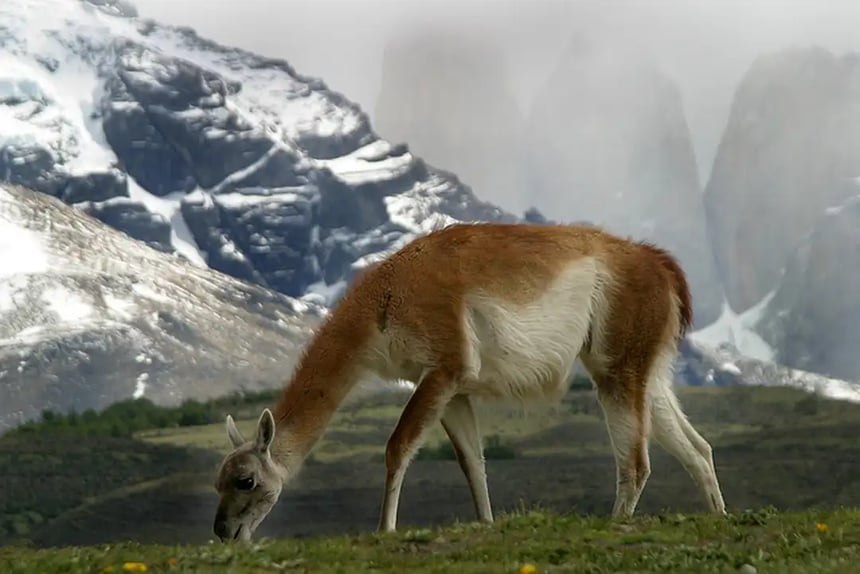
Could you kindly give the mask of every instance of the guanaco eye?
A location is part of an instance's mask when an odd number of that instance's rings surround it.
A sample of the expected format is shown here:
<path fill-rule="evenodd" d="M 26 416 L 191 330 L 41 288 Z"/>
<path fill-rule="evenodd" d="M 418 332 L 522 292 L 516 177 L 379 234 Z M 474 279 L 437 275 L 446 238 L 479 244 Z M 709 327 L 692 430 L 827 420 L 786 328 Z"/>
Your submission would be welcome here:
<path fill-rule="evenodd" d="M 250 490 L 254 488 L 255 484 L 254 478 L 252 476 L 250 477 L 240 478 L 236 480 L 235 485 L 238 490 Z"/>

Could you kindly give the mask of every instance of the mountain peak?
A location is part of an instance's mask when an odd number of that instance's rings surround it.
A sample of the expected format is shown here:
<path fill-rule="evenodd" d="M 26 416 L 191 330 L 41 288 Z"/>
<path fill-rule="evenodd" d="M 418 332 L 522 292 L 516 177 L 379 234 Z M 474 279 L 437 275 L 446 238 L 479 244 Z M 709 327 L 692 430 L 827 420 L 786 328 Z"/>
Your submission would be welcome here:
<path fill-rule="evenodd" d="M 479 199 L 454 176 L 428 165 L 402 145 L 383 140 L 374 132 L 363 110 L 316 79 L 299 75 L 287 62 L 220 45 L 197 35 L 193 30 L 138 19 L 128 3 L 108 0 L 93 1 L 14 0 L 0 7 L 0 30 L 5 56 L 0 57 L 0 168 L 5 180 L 54 196 L 163 251 L 178 252 L 189 260 L 292 296 L 310 294 L 331 303 L 356 268 L 369 258 L 377 257 L 442 220 L 516 219 Z"/>

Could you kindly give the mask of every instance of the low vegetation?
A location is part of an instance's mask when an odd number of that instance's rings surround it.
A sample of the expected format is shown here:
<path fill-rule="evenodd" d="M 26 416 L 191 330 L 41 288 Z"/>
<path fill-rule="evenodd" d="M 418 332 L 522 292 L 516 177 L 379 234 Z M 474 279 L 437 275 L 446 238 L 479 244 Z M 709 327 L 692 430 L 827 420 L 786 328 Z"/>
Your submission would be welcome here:
<path fill-rule="evenodd" d="M 84 502 L 133 485 L 145 484 L 160 478 L 192 470 L 191 464 L 206 464 L 206 456 L 191 456 L 188 450 L 166 445 L 154 445 L 139 441 L 112 437 L 84 438 L 65 436 L 49 436 L 35 434 L 23 439 L 10 437 L 0 441 L 0 510 L 0 541 L 26 540 L 38 529 Z"/>
<path fill-rule="evenodd" d="M 678 392 L 687 414 L 715 447 L 716 465 L 732 518 L 724 522 L 696 514 L 704 508 L 684 468 L 655 446 L 651 451 L 654 471 L 640 503 L 641 516 L 618 528 L 605 521 L 614 499 L 614 465 L 600 409 L 591 390 L 579 384 L 560 405 L 539 406 L 527 413 L 484 404 L 479 411 L 486 442 L 491 496 L 498 517 L 507 514 L 494 529 L 455 524 L 471 520 L 474 512 L 467 488 L 441 425 L 436 425 L 408 473 L 401 502 L 401 535 L 376 537 L 366 534 L 375 530 L 384 468 L 384 447 L 408 393 L 363 394 L 343 406 L 297 480 L 286 489 L 280 503 L 261 528 L 261 535 L 280 540 L 249 548 L 208 544 L 216 499 L 211 485 L 218 462 L 229 449 L 223 427 L 224 414 L 234 413 L 243 432 L 250 433 L 262 407 L 272 405 L 277 392 L 231 397 L 210 403 L 189 402 L 168 410 L 143 401 L 129 401 L 99 412 L 66 416 L 52 415 L 0 437 L 0 543 L 16 545 L 0 551 L 0 572 L 96 571 L 108 565 L 121 572 L 122 562 L 143 562 L 150 571 L 207 571 L 217 564 L 222 572 L 268 571 L 279 565 L 288 571 L 472 571 L 513 572 L 527 560 L 543 571 L 609 572 L 625 568 L 642 571 L 726 571 L 748 562 L 764 572 L 840 572 L 842 558 L 855 558 L 857 513 L 841 509 L 860 506 L 860 407 L 785 388 L 685 388 Z M 25 547 L 76 546 L 42 553 Z M 520 510 L 538 507 L 547 511 L 537 513 Z M 155 546 L 125 544 L 130 540 Z"/>
<path fill-rule="evenodd" d="M 193 546 L 146 546 L 131 544 L 45 550 L 0 548 L 0 563 L 5 574 L 119 572 L 222 572 L 226 573 L 291 572 L 338 573 L 368 572 L 475 573 L 544 573 L 677 572 L 692 573 L 757 572 L 826 574 L 855 572 L 860 559 L 860 512 L 847 510 L 822 511 L 781 514 L 769 508 L 753 512 L 741 512 L 725 517 L 668 514 L 615 521 L 602 517 L 562 515 L 541 511 L 520 512 L 500 517 L 494 525 L 463 523 L 442 528 L 410 529 L 383 535 L 371 533 L 349 536 Z"/>
<path fill-rule="evenodd" d="M 503 460 L 515 458 L 517 453 L 514 447 L 504 444 L 501 438 L 497 435 L 490 435 L 485 438 L 484 443 L 484 456 L 486 460 Z M 426 446 L 419 451 L 415 460 L 456 460 L 456 453 L 450 441 L 443 441 L 434 446 Z"/>
<path fill-rule="evenodd" d="M 59 414 L 49 410 L 43 412 L 40 420 L 27 423 L 13 429 L 3 436 L 11 437 L 55 435 L 130 437 L 143 430 L 198 426 L 224 420 L 225 413 L 245 410 L 247 406 L 273 402 L 280 392 L 274 391 L 261 391 L 253 393 L 236 394 L 209 402 L 187 400 L 177 407 L 159 407 L 146 398 L 131 399 L 114 403 L 99 413 L 91 409 L 80 413 Z"/>

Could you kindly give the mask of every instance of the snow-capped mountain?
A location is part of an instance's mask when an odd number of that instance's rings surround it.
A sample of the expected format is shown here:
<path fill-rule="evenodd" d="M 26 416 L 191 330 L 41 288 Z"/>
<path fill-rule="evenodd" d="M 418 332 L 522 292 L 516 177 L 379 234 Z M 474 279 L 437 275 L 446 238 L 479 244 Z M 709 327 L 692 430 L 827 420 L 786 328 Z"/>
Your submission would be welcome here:
<path fill-rule="evenodd" d="M 732 324 L 739 337 L 737 347 L 746 354 L 798 368 L 853 380 L 860 380 L 860 360 L 856 351 L 860 320 L 860 306 L 856 295 L 858 283 L 858 209 L 860 150 L 860 55 L 852 53 L 837 55 L 818 47 L 798 47 L 758 57 L 741 79 L 704 196 L 710 239 L 726 296 L 722 321 L 698 335 L 713 341 Z"/>
<path fill-rule="evenodd" d="M 837 377 L 855 378 L 860 371 L 860 355 L 857 351 L 858 329 L 860 322 L 860 298 L 857 294 L 857 287 L 860 283 L 860 178 L 851 178 L 846 184 L 846 194 L 852 194 L 844 202 L 825 208 L 813 225 L 812 231 L 803 237 L 786 265 L 778 286 L 765 306 L 756 328 L 776 351 L 773 356 L 774 361 L 813 371 L 824 372 Z"/>
<path fill-rule="evenodd" d="M 289 374 L 300 349 L 325 310 L 154 250 L 48 195 L 0 183 L 0 431 L 35 416 L 47 408 L 62 411 L 104 407 L 117 400 L 143 396 L 161 404 L 174 404 L 186 398 L 210 398 L 242 389 L 277 388 Z"/>
<path fill-rule="evenodd" d="M 362 110 L 319 80 L 299 75 L 285 62 L 218 45 L 188 30 L 138 19 L 133 8 L 122 0 L 4 0 L 0 5 L 0 182 L 5 182 L 0 205 L 0 430 L 48 408 L 79 410 L 142 394 L 160 403 L 217 395 L 244 387 L 279 386 L 288 375 L 298 351 L 326 306 L 336 300 L 356 269 L 435 226 L 456 220 L 519 220 L 477 197 L 453 175 L 426 164 L 404 145 L 379 138 Z M 681 381 L 690 384 L 801 384 L 832 396 L 851 397 L 852 384 L 784 369 L 770 362 L 782 357 L 773 338 L 758 333 L 762 308 L 735 315 L 727 303 L 717 323 L 693 333 L 684 353 Z M 714 349 L 729 340 L 751 359 Z M 525 219 L 543 221 L 538 211 Z"/>
<path fill-rule="evenodd" d="M 197 36 L 191 29 L 165 26 L 137 18 L 127 3 L 110 0 L 5 0 L 0 6 L 0 172 L 3 180 L 48 193 L 155 247 L 295 297 L 314 292 L 330 302 L 357 265 L 448 219 L 515 219 L 477 198 L 452 175 L 430 167 L 403 145 L 379 139 L 363 111 L 317 79 L 300 76 L 287 63 L 219 45 Z"/>

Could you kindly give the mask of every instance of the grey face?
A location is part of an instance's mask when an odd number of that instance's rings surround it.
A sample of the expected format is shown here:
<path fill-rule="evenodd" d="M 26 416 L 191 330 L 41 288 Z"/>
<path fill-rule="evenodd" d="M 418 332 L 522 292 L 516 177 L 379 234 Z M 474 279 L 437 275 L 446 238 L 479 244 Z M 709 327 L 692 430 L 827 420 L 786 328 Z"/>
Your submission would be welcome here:
<path fill-rule="evenodd" d="M 229 415 L 226 421 L 226 430 L 234 450 L 222 462 L 215 484 L 220 500 L 212 529 L 222 542 L 235 539 L 247 541 L 278 500 L 283 482 L 270 453 L 270 449 L 275 433 L 275 423 L 271 413 L 267 408 L 260 417 L 255 438 L 251 441 L 245 441 Z"/>

